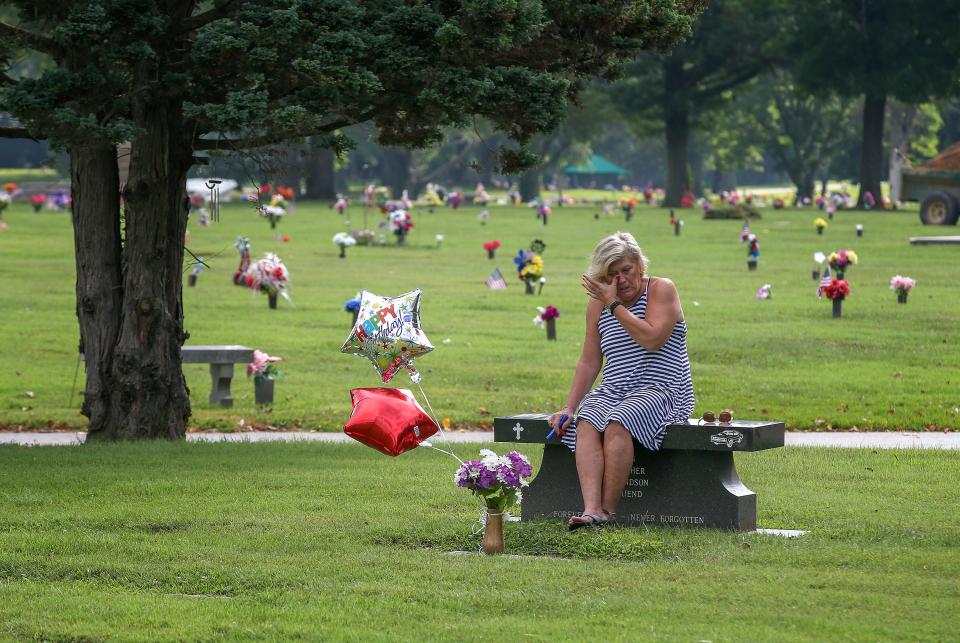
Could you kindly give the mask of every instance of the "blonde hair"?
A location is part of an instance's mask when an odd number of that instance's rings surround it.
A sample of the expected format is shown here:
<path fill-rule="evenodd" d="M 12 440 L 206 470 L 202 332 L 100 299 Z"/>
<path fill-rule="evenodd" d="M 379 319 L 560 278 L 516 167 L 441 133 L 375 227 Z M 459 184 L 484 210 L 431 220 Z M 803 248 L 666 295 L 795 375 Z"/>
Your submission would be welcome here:
<path fill-rule="evenodd" d="M 610 268 L 613 264 L 625 259 L 635 262 L 640 269 L 641 277 L 646 276 L 649 262 L 632 234 L 625 232 L 618 232 L 601 240 L 594 249 L 588 273 L 592 278 L 601 279 L 606 277 Z"/>

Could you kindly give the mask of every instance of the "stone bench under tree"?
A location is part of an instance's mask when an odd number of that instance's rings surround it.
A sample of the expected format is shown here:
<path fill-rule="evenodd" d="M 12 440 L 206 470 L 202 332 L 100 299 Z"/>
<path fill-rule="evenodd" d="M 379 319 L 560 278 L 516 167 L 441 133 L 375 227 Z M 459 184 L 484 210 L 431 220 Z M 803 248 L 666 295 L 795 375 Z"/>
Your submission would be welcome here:
<path fill-rule="evenodd" d="M 219 405 L 225 407 L 232 407 L 233 401 L 231 390 L 231 383 L 234 372 L 234 364 L 241 363 L 245 364 L 252 362 L 254 349 L 245 346 L 233 345 L 203 345 L 199 346 L 183 346 L 181 349 L 182 363 L 209 363 L 212 385 L 209 401 L 211 405 Z"/>
<path fill-rule="evenodd" d="M 688 423 L 668 425 L 660 452 L 652 452 L 635 445 L 634 463 L 618 510 L 619 523 L 628 526 L 652 525 L 726 529 L 741 531 L 756 530 L 756 495 L 740 481 L 734 464 L 733 451 L 752 452 L 784 446 L 784 424 L 779 422 L 743 421 L 704 423 L 691 419 Z M 543 460 L 538 473 L 524 492 L 521 507 L 523 521 L 550 519 L 565 520 L 583 510 L 574 454 L 556 437 L 545 440 L 550 430 L 547 414 L 525 414 L 494 418 L 495 442 L 544 444 Z"/>

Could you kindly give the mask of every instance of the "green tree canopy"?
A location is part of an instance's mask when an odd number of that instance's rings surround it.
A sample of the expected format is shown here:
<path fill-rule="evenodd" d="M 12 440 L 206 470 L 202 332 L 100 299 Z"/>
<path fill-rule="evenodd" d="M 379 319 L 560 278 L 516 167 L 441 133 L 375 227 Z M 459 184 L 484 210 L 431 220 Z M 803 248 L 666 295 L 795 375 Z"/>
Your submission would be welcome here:
<path fill-rule="evenodd" d="M 786 42 L 787 58 L 798 81 L 808 91 L 814 93 L 835 92 L 845 97 L 864 97 L 861 164 L 860 169 L 861 199 L 868 190 L 878 197 L 882 178 L 884 121 L 887 98 L 893 97 L 910 104 L 926 103 L 935 98 L 958 94 L 960 73 L 960 27 L 955 3 L 936 0 L 825 0 L 817 3 L 797 3 L 790 37 Z"/>

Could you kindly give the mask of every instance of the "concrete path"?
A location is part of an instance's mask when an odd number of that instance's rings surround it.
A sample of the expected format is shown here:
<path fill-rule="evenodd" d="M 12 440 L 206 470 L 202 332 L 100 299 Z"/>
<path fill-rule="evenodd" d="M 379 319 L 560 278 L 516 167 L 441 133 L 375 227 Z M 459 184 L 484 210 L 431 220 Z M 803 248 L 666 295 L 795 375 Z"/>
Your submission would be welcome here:
<path fill-rule="evenodd" d="M 869 433 L 847 432 L 787 432 L 785 438 L 786 446 L 838 447 L 845 448 L 925 448 L 960 449 L 960 432 L 881 432 Z M 230 441 L 235 442 L 288 441 L 295 440 L 359 444 L 342 433 L 302 432 L 276 432 L 256 431 L 237 433 L 191 433 L 187 435 L 187 441 L 204 442 Z M 84 432 L 0 432 L 0 445 L 11 444 L 27 446 L 57 446 L 80 445 L 86 437 Z M 447 441 L 463 443 L 493 442 L 493 432 L 449 432 L 445 434 Z M 443 438 L 435 436 L 431 441 L 438 446 L 442 446 Z"/>

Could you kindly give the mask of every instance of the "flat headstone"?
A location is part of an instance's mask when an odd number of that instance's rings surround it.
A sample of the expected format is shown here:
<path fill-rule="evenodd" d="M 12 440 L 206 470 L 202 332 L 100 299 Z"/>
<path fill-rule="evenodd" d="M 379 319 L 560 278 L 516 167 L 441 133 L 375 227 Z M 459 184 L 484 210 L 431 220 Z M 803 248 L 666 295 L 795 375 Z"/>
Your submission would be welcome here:
<path fill-rule="evenodd" d="M 923 236 L 921 237 L 910 237 L 908 242 L 912 245 L 947 245 L 960 244 L 960 236 Z"/>

